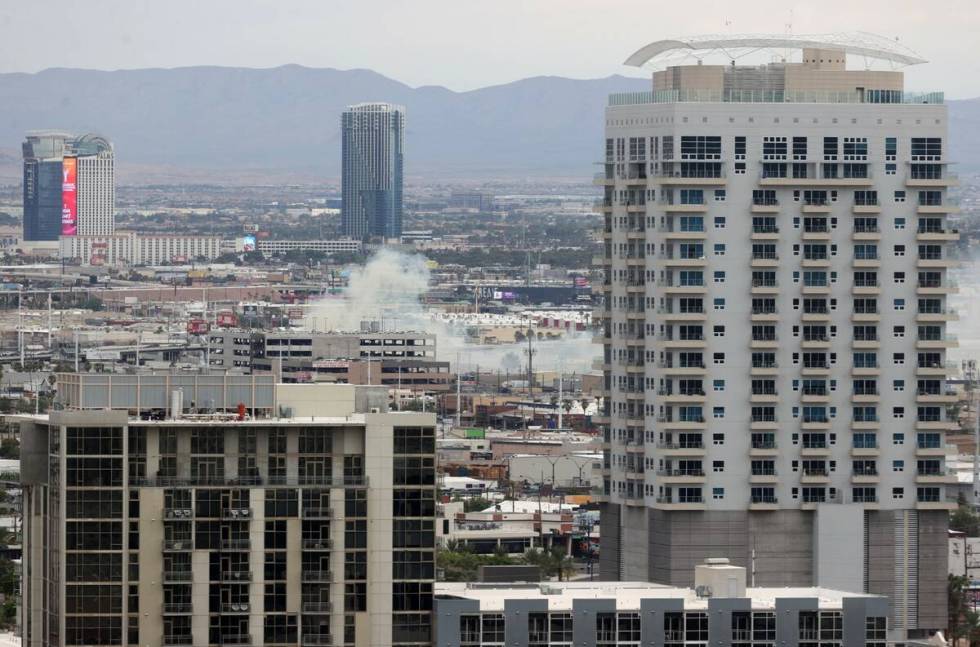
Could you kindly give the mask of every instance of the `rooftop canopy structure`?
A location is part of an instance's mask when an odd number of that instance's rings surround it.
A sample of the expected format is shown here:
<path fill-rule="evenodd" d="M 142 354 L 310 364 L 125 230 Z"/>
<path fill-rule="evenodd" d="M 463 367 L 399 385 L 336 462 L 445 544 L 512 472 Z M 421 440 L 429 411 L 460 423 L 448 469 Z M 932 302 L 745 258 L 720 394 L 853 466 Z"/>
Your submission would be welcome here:
<path fill-rule="evenodd" d="M 894 67 L 920 64 L 927 62 L 916 53 L 895 40 L 864 32 L 804 35 L 769 34 L 721 35 L 706 35 L 655 41 L 639 49 L 625 61 L 625 65 L 653 69 L 660 69 L 679 59 L 693 57 L 699 60 L 712 55 L 723 55 L 732 61 L 763 51 L 834 50 L 865 58 L 869 65 L 872 61 L 884 62 Z"/>

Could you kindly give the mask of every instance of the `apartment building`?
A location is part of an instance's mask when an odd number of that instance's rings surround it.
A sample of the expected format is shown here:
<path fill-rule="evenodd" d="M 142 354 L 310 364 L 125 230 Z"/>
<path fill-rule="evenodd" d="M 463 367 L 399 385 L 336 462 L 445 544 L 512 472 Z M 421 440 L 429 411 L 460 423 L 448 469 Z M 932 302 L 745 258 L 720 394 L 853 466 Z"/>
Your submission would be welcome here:
<path fill-rule="evenodd" d="M 606 112 L 604 170 L 595 180 L 603 187 L 605 300 L 594 316 L 601 324 L 605 385 L 601 574 L 613 580 L 645 574 L 647 580 L 689 586 L 694 563 L 719 554 L 750 568 L 758 586 L 820 586 L 888 595 L 896 633 L 915 635 L 946 624 L 944 559 L 951 483 L 946 464 L 946 405 L 956 400 L 947 390 L 949 336 L 951 245 L 959 236 L 946 220 L 957 208 L 949 202 L 947 111 L 940 94 L 905 93 L 902 71 L 846 70 L 848 54 L 899 66 L 925 62 L 889 41 L 857 37 L 750 37 L 655 42 L 639 50 L 626 63 L 654 68 L 652 92 L 612 95 Z M 759 65 L 659 65 L 664 57 L 719 50 L 797 52 L 797 60 Z"/>
<path fill-rule="evenodd" d="M 565 645 L 610 647 L 645 645 L 676 647 L 715 645 L 720 647 L 798 645 L 885 647 L 886 643 L 888 602 L 884 597 L 818 588 L 746 588 L 746 571 L 721 559 L 697 566 L 692 589 L 637 582 L 616 583 L 583 581 L 518 584 L 442 583 L 436 584 L 435 647 L 474 647 L 486 645 Z"/>
<path fill-rule="evenodd" d="M 23 644 L 28 645 L 430 645 L 435 510 L 434 415 L 387 412 L 387 392 L 376 387 L 275 384 L 273 376 L 140 374 L 132 375 L 58 374 L 60 409 L 43 416 L 15 416 L 21 427 L 24 504 Z"/>

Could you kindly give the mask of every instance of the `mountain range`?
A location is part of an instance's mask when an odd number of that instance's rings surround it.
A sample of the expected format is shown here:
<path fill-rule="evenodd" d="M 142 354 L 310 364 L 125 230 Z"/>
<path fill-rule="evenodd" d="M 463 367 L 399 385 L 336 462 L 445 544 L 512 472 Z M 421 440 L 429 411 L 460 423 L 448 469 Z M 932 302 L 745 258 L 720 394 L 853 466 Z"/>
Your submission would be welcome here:
<path fill-rule="evenodd" d="M 26 130 L 47 129 L 102 133 L 114 142 L 120 181 L 132 183 L 197 180 L 240 181 L 322 181 L 340 176 L 340 113 L 346 105 L 366 101 L 388 101 L 406 106 L 406 175 L 422 179 L 590 177 L 602 149 L 602 115 L 608 93 L 649 89 L 649 80 L 619 76 L 585 80 L 551 77 L 536 77 L 460 93 L 438 86 L 411 87 L 369 70 L 318 69 L 289 65 L 267 69 L 200 67 L 106 71 L 55 68 L 32 74 L 0 73 L 0 180 L 19 181 L 19 145 Z M 980 98 L 949 102 L 951 117 L 951 155 L 966 167 L 980 167 Z"/>

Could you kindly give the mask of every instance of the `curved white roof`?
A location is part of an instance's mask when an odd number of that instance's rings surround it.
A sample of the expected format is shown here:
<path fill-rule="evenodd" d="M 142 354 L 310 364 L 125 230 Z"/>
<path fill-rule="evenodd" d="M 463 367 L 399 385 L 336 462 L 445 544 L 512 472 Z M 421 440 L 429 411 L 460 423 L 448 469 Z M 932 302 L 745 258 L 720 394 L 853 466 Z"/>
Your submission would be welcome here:
<path fill-rule="evenodd" d="M 818 48 L 842 50 L 846 53 L 903 65 L 913 65 L 928 62 L 913 51 L 895 40 L 864 32 L 807 35 L 765 34 L 727 35 L 710 35 L 655 41 L 638 50 L 626 60 L 623 64 L 639 67 L 655 65 L 664 58 L 677 55 L 718 52 L 726 53 L 733 59 L 750 52 L 768 49 L 791 49 Z"/>

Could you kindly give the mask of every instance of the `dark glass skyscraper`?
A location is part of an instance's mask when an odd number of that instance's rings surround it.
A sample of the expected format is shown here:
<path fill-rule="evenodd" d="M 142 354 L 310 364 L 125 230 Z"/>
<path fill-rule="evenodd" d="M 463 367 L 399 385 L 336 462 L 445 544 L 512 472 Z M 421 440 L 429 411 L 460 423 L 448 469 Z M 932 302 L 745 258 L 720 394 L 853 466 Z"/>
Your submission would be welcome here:
<path fill-rule="evenodd" d="M 405 117 L 404 107 L 385 103 L 365 103 L 347 107 L 342 116 L 342 190 L 343 194 L 342 215 L 342 234 L 355 239 L 381 238 L 397 238 L 402 234 L 403 148 Z"/>
<path fill-rule="evenodd" d="M 26 242 L 57 241 L 64 235 L 111 235 L 114 229 L 114 155 L 111 142 L 93 133 L 80 136 L 54 131 L 29 132 L 22 145 L 23 161 L 23 237 Z M 67 185 L 72 195 L 66 204 L 64 192 Z"/>
<path fill-rule="evenodd" d="M 23 145 L 23 235 L 24 241 L 57 241 L 61 233 L 62 225 L 62 161 L 66 140 L 70 135 L 53 132 L 29 134 Z"/>

